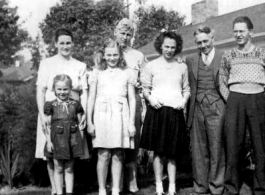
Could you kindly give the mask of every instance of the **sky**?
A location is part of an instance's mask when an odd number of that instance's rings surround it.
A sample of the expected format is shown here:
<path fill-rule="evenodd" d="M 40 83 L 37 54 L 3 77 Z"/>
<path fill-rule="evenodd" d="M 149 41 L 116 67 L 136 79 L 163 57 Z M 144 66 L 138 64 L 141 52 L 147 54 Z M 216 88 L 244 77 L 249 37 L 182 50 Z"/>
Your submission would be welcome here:
<path fill-rule="evenodd" d="M 23 28 L 25 28 L 33 38 L 38 34 L 39 30 L 38 25 L 45 17 L 48 12 L 49 14 L 49 8 L 55 5 L 61 0 L 9 0 L 11 7 L 18 6 L 18 14 L 20 17 L 20 22 Z M 168 10 L 173 10 L 177 11 L 182 15 L 187 16 L 185 21 L 188 25 L 191 21 L 191 5 L 194 3 L 201 1 L 202 0 L 146 0 L 146 6 L 153 4 L 158 5 L 163 5 Z M 262 3 L 265 3 L 265 0 L 218 0 L 219 8 L 219 15 L 220 15 L 241 9 Z M 132 9 L 134 9 L 135 5 L 131 5 Z M 135 0 L 130 0 L 131 3 L 135 2 Z"/>

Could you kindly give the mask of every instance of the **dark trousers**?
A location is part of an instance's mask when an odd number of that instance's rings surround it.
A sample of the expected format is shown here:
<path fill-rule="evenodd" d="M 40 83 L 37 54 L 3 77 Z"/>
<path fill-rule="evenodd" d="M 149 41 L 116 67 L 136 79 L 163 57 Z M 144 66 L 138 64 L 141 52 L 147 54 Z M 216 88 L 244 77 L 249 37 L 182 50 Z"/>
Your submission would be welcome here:
<path fill-rule="evenodd" d="M 191 132 L 191 141 L 192 151 L 194 187 L 194 191 L 198 193 L 207 193 L 210 191 L 211 194 L 222 194 L 224 188 L 223 185 L 225 166 L 224 152 L 223 141 L 223 123 L 225 108 L 224 102 L 220 99 L 210 104 L 207 98 L 205 96 L 201 103 L 196 100 L 194 116 Z"/>
<path fill-rule="evenodd" d="M 225 117 L 225 136 L 226 144 L 227 162 L 227 166 L 225 174 L 225 187 L 228 194 L 239 194 L 240 189 L 241 185 L 240 176 L 240 160 L 242 155 L 245 142 L 246 134 L 246 126 L 248 126 L 250 137 L 252 144 L 254 152 L 255 169 L 254 178 L 254 194 L 265 194 L 265 98 L 264 93 L 254 94 L 243 94 L 239 93 L 231 92 L 228 98 L 227 103 L 227 109 Z"/>

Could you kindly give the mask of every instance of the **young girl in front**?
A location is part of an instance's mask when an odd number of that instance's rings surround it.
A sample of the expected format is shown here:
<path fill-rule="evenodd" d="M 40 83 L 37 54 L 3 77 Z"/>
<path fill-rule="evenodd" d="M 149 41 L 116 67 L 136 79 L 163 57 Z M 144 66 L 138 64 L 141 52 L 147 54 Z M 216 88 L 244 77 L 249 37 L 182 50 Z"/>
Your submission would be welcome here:
<path fill-rule="evenodd" d="M 53 158 L 54 164 L 54 174 L 55 186 L 57 195 L 63 195 L 63 180 L 65 179 L 66 190 L 66 194 L 69 195 L 73 194 L 74 174 L 73 165 L 74 167 L 74 159 L 83 156 L 83 148 L 81 135 L 80 131 L 84 129 L 84 126 L 79 123 L 85 116 L 83 115 L 84 111 L 79 101 L 74 100 L 69 98 L 70 93 L 72 88 L 72 82 L 71 78 L 67 75 L 62 74 L 54 77 L 53 84 L 53 89 L 55 93 L 56 98 L 55 100 L 46 102 L 44 106 L 44 113 L 49 120 L 51 124 L 50 128 L 47 129 L 46 137 L 47 141 L 44 153 L 47 158 Z"/>
<path fill-rule="evenodd" d="M 135 102 L 134 81 L 132 72 L 126 67 L 126 63 L 123 57 L 121 49 L 117 42 L 109 40 L 103 45 L 103 49 L 96 54 L 97 60 L 97 67 L 93 72 L 89 80 L 90 89 L 87 107 L 88 115 L 87 121 L 88 123 L 88 133 L 93 136 L 93 147 L 98 149 L 98 156 L 97 171 L 99 187 L 99 195 L 106 195 L 106 180 L 109 163 L 111 159 L 111 168 L 113 185 L 112 186 L 112 195 L 118 195 L 119 191 L 123 162 L 123 148 L 133 148 L 134 146 L 133 138 L 135 133 L 135 125 L 134 125 L 136 101 Z"/>

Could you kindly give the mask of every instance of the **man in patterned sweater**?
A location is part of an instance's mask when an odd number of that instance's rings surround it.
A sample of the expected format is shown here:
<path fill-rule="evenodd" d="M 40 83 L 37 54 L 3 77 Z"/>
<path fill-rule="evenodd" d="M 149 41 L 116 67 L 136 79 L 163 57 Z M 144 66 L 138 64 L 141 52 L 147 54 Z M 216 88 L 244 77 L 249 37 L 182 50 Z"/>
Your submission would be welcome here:
<path fill-rule="evenodd" d="M 239 194 L 240 188 L 240 158 L 242 155 L 242 150 L 244 146 L 246 134 L 246 125 L 248 127 L 254 152 L 255 168 L 253 194 L 258 195 L 265 194 L 265 98 L 264 94 L 265 76 L 265 72 L 264 68 L 265 64 L 265 51 L 262 49 L 254 45 L 251 41 L 251 37 L 253 34 L 253 24 L 249 18 L 244 16 L 235 19 L 233 23 L 234 36 L 238 47 L 228 51 L 222 56 L 220 71 L 220 90 L 227 103 L 225 119 L 225 135 L 227 158 L 227 165 L 225 175 L 225 195 Z"/>

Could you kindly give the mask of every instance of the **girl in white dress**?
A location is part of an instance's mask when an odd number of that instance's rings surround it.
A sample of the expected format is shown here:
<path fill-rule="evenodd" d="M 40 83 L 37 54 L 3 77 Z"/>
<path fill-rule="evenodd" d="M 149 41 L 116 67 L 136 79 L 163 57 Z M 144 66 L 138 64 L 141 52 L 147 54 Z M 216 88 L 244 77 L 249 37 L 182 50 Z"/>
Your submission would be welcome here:
<path fill-rule="evenodd" d="M 119 195 L 119 190 L 123 161 L 123 148 L 134 148 L 134 143 L 133 138 L 135 134 L 135 109 L 136 105 L 135 96 L 135 91 L 133 75 L 130 69 L 126 68 L 126 62 L 124 61 L 121 49 L 117 42 L 109 39 L 104 45 L 102 50 L 96 54 L 99 59 L 98 69 L 97 67 L 89 78 L 90 91 L 87 106 L 88 116 L 87 120 L 88 124 L 88 133 L 93 136 L 93 147 L 98 149 L 98 157 L 97 170 L 99 186 L 99 195 L 106 195 L 106 179 L 108 170 L 108 166 L 110 159 L 112 160 L 111 167 L 112 176 L 113 180 L 112 195 Z"/>

